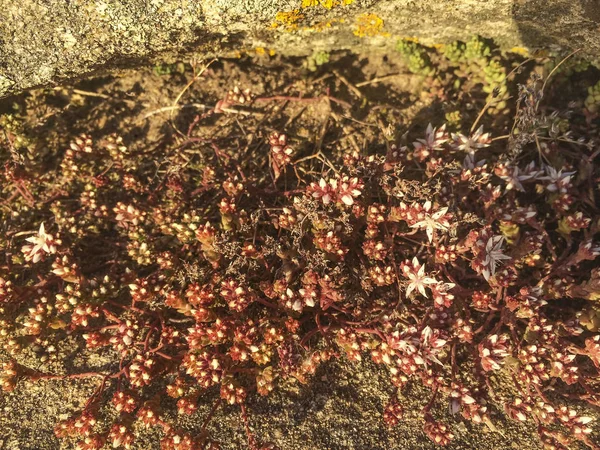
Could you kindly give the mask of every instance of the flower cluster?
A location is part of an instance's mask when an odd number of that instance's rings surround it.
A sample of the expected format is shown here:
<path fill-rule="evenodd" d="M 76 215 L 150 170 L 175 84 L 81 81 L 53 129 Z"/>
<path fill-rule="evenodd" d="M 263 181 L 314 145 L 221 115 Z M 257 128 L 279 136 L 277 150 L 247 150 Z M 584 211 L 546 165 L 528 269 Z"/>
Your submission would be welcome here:
<path fill-rule="evenodd" d="M 322 201 L 323 204 L 327 205 L 330 203 L 342 203 L 347 206 L 352 206 L 356 198 L 360 196 L 362 192 L 361 190 L 363 186 L 357 177 L 351 178 L 346 175 L 341 178 L 330 178 L 328 181 L 322 178 L 317 182 L 311 183 L 307 192 L 313 197 Z"/>

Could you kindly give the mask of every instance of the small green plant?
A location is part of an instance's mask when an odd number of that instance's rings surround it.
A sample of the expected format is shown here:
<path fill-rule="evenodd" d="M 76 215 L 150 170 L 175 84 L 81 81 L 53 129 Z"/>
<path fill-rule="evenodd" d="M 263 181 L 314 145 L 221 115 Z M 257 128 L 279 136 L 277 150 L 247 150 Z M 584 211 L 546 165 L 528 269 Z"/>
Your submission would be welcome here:
<path fill-rule="evenodd" d="M 402 56 L 410 72 L 423 75 L 431 93 L 437 95 L 443 90 L 445 99 L 450 95 L 472 97 L 479 92 L 486 94 L 485 103 L 488 103 L 487 113 L 493 116 L 505 115 L 509 112 L 506 101 L 509 96 L 507 81 L 506 59 L 488 42 L 477 35 L 466 42 L 456 41 L 450 44 L 443 46 L 441 50 L 419 44 L 411 40 L 403 40 L 399 41 L 396 48 Z"/>
<path fill-rule="evenodd" d="M 494 55 L 491 46 L 482 38 L 475 36 L 465 43 L 457 42 L 448 46 L 444 53 L 450 63 L 457 68 L 453 71 L 457 77 L 456 86 L 462 86 L 467 90 L 471 90 L 480 85 L 483 92 L 487 94 L 486 102 L 490 103 L 488 111 L 491 115 L 495 115 L 508 112 L 506 101 L 508 97 L 507 80 L 507 72 L 499 55 Z"/>
<path fill-rule="evenodd" d="M 407 40 L 400 40 L 397 44 L 396 49 L 403 57 L 410 72 L 425 76 L 430 76 L 434 74 L 435 70 L 431 62 L 427 49 L 423 46 L 413 41 Z"/>
<path fill-rule="evenodd" d="M 595 113 L 600 110 L 600 80 L 594 85 L 589 87 L 587 91 L 588 95 L 585 100 L 585 106 L 590 112 Z"/>
<path fill-rule="evenodd" d="M 488 59 L 492 55 L 492 50 L 489 44 L 482 38 L 478 36 L 474 36 L 464 45 L 464 56 L 463 54 L 465 60 L 481 60 Z"/>
<path fill-rule="evenodd" d="M 312 72 L 316 72 L 319 67 L 329 62 L 330 58 L 329 52 L 325 51 L 315 51 L 311 56 L 307 57 L 306 61 L 305 61 L 304 65 L 308 70 Z"/>
<path fill-rule="evenodd" d="M 20 161 L 26 159 L 34 159 L 33 148 L 31 140 L 27 135 L 26 131 L 23 125 L 23 121 L 16 114 L 5 114 L 0 116 L 0 137 L 5 139 L 9 144 L 9 148 L 13 161 Z"/>
<path fill-rule="evenodd" d="M 153 71 L 156 75 L 161 76 L 172 75 L 170 74 L 178 73 L 183 74 L 186 70 L 186 64 L 182 62 L 178 62 L 176 63 L 158 63 L 153 67 Z"/>
<path fill-rule="evenodd" d="M 460 111 L 461 110 L 456 109 L 445 113 L 445 119 L 448 126 L 451 129 L 459 130 L 461 127 L 462 119 L 462 115 Z"/>

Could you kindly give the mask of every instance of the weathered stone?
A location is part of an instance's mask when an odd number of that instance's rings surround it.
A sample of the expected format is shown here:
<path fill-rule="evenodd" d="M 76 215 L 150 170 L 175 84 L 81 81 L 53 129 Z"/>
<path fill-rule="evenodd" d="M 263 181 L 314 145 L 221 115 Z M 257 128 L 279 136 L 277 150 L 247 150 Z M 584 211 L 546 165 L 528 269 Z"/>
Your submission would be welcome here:
<path fill-rule="evenodd" d="M 308 55 L 320 50 L 388 51 L 400 37 L 416 37 L 426 43 L 443 43 L 477 34 L 494 39 L 504 48 L 520 47 L 529 48 L 556 46 L 566 49 L 582 48 L 581 53 L 593 58 L 600 56 L 600 7 L 597 0 L 319 0 L 282 0 L 0 0 L 0 98 L 32 87 L 53 85 L 97 72 L 138 65 L 195 53 L 203 57 L 228 56 L 241 52 L 271 50 L 283 55 Z M 303 4 L 318 4 L 303 8 Z"/>

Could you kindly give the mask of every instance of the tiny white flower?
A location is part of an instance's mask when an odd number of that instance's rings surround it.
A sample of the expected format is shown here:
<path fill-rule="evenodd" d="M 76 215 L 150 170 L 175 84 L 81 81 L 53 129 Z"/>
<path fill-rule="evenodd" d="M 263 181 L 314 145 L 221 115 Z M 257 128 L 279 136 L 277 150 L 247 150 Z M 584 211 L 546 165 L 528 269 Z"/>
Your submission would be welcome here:
<path fill-rule="evenodd" d="M 494 236 L 489 239 L 486 245 L 485 252 L 486 255 L 483 264 L 486 268 L 481 272 L 487 281 L 493 275 L 495 274 L 497 264 L 504 260 L 508 260 L 512 257 L 505 255 L 502 251 L 502 245 L 504 241 L 504 237 L 499 235 L 498 236 Z"/>
<path fill-rule="evenodd" d="M 45 227 L 42 221 L 37 235 L 27 238 L 26 241 L 30 243 L 23 246 L 22 251 L 25 255 L 25 259 L 34 263 L 36 263 L 40 261 L 44 255 L 44 253 L 48 254 L 52 254 L 56 253 L 56 243 L 52 235 L 45 232 Z"/>
<path fill-rule="evenodd" d="M 454 141 L 452 145 L 455 149 L 459 150 L 464 151 L 470 154 L 474 154 L 476 150 L 487 147 L 491 144 L 491 138 L 489 133 L 483 133 L 483 126 L 480 126 L 476 132 L 470 136 L 466 136 L 460 133 L 458 134 L 453 134 L 452 137 Z"/>
<path fill-rule="evenodd" d="M 433 214 L 426 214 L 424 219 L 410 226 L 413 228 L 418 228 L 425 229 L 428 237 L 429 242 L 432 243 L 433 239 L 434 230 L 437 229 L 447 231 L 449 226 L 448 221 L 444 217 L 448 210 L 449 209 L 446 207 L 441 208 Z M 431 206 L 429 201 L 425 203 L 425 209 L 430 209 L 426 206 Z"/>
<path fill-rule="evenodd" d="M 538 179 L 542 180 L 549 181 L 549 182 L 546 188 L 549 192 L 563 192 L 565 188 L 569 186 L 571 182 L 571 177 L 577 172 L 564 172 L 564 174 L 562 169 L 557 171 L 554 167 L 547 165 L 543 167 L 547 175 Z"/>
<path fill-rule="evenodd" d="M 410 281 L 409 285 L 406 290 L 406 297 L 409 297 L 412 292 L 416 290 L 422 295 L 427 298 L 427 294 L 425 290 L 425 286 L 432 284 L 437 284 L 438 281 L 430 277 L 425 276 L 425 265 L 421 265 L 415 256 L 412 261 L 412 269 L 407 267 L 405 268 L 404 272 L 407 277 Z"/>
<path fill-rule="evenodd" d="M 500 175 L 500 178 L 506 182 L 506 191 L 510 190 L 515 189 L 522 192 L 526 192 L 521 182 L 532 179 L 534 176 L 526 173 L 520 173 L 519 167 L 515 166 L 510 169 L 507 175 Z"/>

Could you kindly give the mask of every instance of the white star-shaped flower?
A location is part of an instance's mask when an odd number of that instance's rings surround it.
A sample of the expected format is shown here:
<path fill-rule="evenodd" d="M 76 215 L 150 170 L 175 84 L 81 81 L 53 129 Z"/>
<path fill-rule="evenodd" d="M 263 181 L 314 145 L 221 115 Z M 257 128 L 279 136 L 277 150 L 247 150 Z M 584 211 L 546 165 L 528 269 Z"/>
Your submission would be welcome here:
<path fill-rule="evenodd" d="M 549 182 L 546 188 L 549 192 L 565 192 L 566 188 L 571 182 L 571 177 L 577 172 L 565 172 L 561 169 L 557 171 L 554 167 L 547 165 L 543 167 L 547 175 L 538 179 L 543 180 Z"/>
<path fill-rule="evenodd" d="M 523 192 L 525 192 L 522 182 L 532 179 L 533 175 L 525 173 L 520 173 L 520 168 L 516 166 L 509 170 L 508 175 L 500 175 L 500 178 L 506 182 L 506 191 L 513 189 Z"/>
<path fill-rule="evenodd" d="M 410 283 L 406 290 L 406 297 L 410 296 L 413 291 L 416 290 L 422 295 L 427 298 L 427 294 L 425 290 L 426 286 L 432 284 L 437 284 L 438 281 L 425 275 L 425 265 L 421 265 L 415 256 L 412 261 L 412 267 L 406 266 L 403 271 L 405 275 L 410 281 Z"/>
<path fill-rule="evenodd" d="M 483 264 L 485 268 L 482 272 L 482 274 L 487 281 L 490 277 L 495 274 L 496 266 L 503 260 L 508 260 L 512 257 L 505 255 L 502 251 L 502 245 L 504 241 L 504 237 L 499 235 L 498 236 L 494 236 L 489 239 L 486 245 L 485 252 L 486 255 Z"/>
<path fill-rule="evenodd" d="M 22 251 L 25 255 L 25 259 L 34 263 L 40 262 L 45 253 L 52 254 L 56 253 L 56 248 L 55 241 L 52 235 L 46 233 L 44 225 L 42 221 L 37 235 L 27 238 L 26 241 L 30 243 L 23 246 Z"/>
<path fill-rule="evenodd" d="M 447 206 L 440 209 L 432 214 L 426 213 L 425 218 L 422 220 L 410 226 L 413 228 L 418 228 L 425 229 L 428 237 L 429 242 L 432 243 L 433 239 L 434 231 L 437 229 L 447 231 L 450 224 L 449 223 L 445 216 L 448 210 Z M 426 210 L 430 208 L 430 202 L 428 201 L 425 205 Z M 429 208 L 427 207 L 429 203 Z"/>

